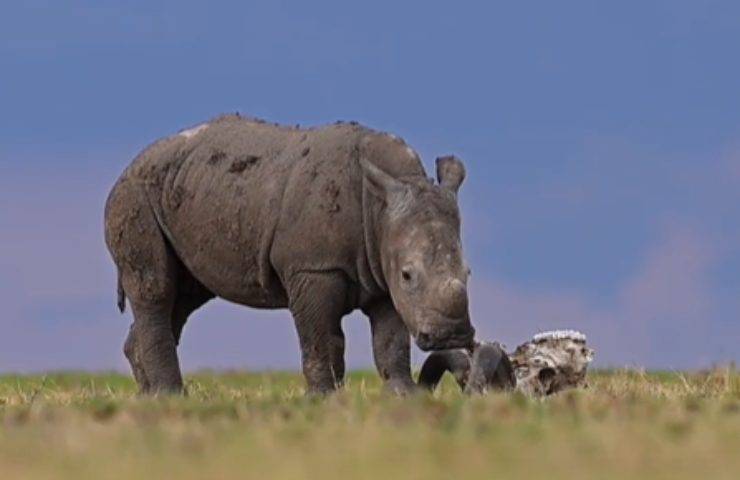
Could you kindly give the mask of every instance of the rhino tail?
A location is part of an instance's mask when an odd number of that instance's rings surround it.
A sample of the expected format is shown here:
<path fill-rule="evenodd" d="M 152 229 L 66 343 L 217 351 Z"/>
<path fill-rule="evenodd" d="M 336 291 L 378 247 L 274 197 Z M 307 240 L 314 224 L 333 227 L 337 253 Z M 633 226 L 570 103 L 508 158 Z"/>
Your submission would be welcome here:
<path fill-rule="evenodd" d="M 120 271 L 118 275 L 117 286 L 117 305 L 120 312 L 123 313 L 125 312 L 126 300 L 125 292 L 122 284 Z"/>

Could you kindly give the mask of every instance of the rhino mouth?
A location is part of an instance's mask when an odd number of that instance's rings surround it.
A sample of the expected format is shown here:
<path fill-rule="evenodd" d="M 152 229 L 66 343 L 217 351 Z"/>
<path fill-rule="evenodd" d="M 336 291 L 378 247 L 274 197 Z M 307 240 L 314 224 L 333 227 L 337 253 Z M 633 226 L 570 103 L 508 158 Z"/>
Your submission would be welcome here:
<path fill-rule="evenodd" d="M 474 346 L 475 329 L 472 326 L 467 316 L 457 319 L 442 318 L 434 322 L 425 322 L 425 326 L 421 327 L 414 337 L 417 346 L 423 351 L 444 350 L 463 348 L 469 349 Z"/>

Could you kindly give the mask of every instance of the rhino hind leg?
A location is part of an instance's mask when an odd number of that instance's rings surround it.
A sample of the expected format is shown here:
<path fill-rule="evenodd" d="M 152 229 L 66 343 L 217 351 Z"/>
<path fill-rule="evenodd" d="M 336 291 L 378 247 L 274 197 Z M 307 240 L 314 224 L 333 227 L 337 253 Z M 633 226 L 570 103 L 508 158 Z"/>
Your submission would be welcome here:
<path fill-rule="evenodd" d="M 131 362 L 134 373 L 138 368 L 145 379 L 145 383 L 140 386 L 143 393 L 159 394 L 164 393 L 182 393 L 183 385 L 176 349 L 176 344 L 171 325 L 171 319 L 172 305 L 140 305 L 132 302 L 135 319 L 133 327 L 134 361 Z"/>
<path fill-rule="evenodd" d="M 298 334 L 302 356 L 302 367 L 309 394 L 324 394 L 332 391 L 343 384 L 345 366 L 344 359 L 344 335 L 341 328 L 341 320 L 346 311 L 346 300 L 347 284 L 342 272 L 301 272 L 294 275 L 288 289 L 290 309 L 293 316 Z"/>
<path fill-rule="evenodd" d="M 142 363 L 140 360 L 137 345 L 137 338 L 134 321 L 131 326 L 126 340 L 124 346 L 124 353 L 129 362 L 135 379 L 141 393 L 145 393 L 151 390 L 151 386 L 148 380 Z"/>
<path fill-rule="evenodd" d="M 170 260 L 174 260 L 174 268 L 177 272 L 175 283 L 177 293 L 174 297 L 174 301 L 170 302 L 170 294 L 165 294 L 155 302 L 145 301 L 143 305 L 135 299 L 131 299 L 135 319 L 125 345 L 124 350 L 130 362 L 134 376 L 143 393 L 178 393 L 183 391 L 183 385 L 176 348 L 179 344 L 182 332 L 189 316 L 201 306 L 215 296 L 196 280 L 192 276 L 172 253 Z"/>
<path fill-rule="evenodd" d="M 106 241 L 119 271 L 121 286 L 131 304 L 134 320 L 123 349 L 142 393 L 181 392 L 183 385 L 176 350 L 176 344 L 173 328 L 173 309 L 177 295 L 178 261 L 160 229 L 156 219 L 141 191 L 129 182 L 121 182 L 112 191 L 106 209 Z"/>
<path fill-rule="evenodd" d="M 216 296 L 208 290 L 190 274 L 190 273 L 180 262 L 178 270 L 177 293 L 172 314 L 172 330 L 175 340 L 176 345 L 180 345 L 179 344 L 183 329 L 190 315 L 196 310 L 210 300 Z"/>

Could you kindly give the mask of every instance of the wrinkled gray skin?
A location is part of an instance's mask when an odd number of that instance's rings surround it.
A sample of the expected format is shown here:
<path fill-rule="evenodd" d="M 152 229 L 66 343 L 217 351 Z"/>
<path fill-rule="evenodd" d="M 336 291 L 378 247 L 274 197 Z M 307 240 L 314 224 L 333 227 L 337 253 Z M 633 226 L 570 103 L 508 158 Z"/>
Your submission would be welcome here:
<path fill-rule="evenodd" d="M 402 394 L 415 388 L 410 375 L 409 332 L 424 351 L 472 346 L 474 332 L 468 317 L 467 269 L 462 256 L 457 191 L 464 178 L 464 166 L 455 156 L 437 159 L 438 185 L 427 177 L 417 154 L 398 138 L 350 122 L 311 129 L 285 127 L 232 115 L 160 140 L 143 151 L 121 175 L 108 197 L 105 214 L 105 238 L 119 273 L 119 307 L 123 310 L 127 296 L 135 317 L 123 349 L 143 393 L 180 392 L 183 387 L 176 348 L 189 314 L 216 296 L 254 308 L 289 308 L 294 319 L 300 342 L 304 375 L 310 392 L 325 393 L 342 383 L 344 372 L 344 340 L 340 319 L 359 307 L 370 318 L 375 363 L 388 388 Z"/>

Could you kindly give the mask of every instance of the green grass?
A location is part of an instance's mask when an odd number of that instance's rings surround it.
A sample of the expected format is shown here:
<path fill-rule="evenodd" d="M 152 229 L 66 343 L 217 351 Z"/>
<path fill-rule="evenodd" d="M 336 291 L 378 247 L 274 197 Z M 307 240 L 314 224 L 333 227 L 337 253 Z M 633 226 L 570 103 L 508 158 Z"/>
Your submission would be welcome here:
<path fill-rule="evenodd" d="M 346 390 L 325 399 L 305 397 L 301 377 L 291 373 L 201 373 L 187 377 L 188 398 L 139 398 L 130 377 L 114 374 L 55 373 L 44 376 L 0 376 L 0 479 L 88 478 L 99 479 L 166 478 L 184 479 L 281 478 L 364 479 L 567 478 L 740 479 L 740 375 L 728 368 L 700 374 L 617 372 L 599 372 L 590 376 L 591 388 L 537 401 L 511 393 L 465 398 L 448 379 L 439 393 L 399 399 L 382 393 L 376 374 L 357 372 L 350 374 Z"/>

